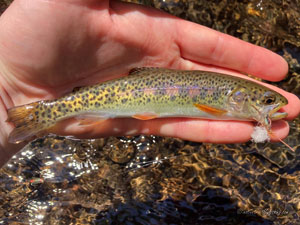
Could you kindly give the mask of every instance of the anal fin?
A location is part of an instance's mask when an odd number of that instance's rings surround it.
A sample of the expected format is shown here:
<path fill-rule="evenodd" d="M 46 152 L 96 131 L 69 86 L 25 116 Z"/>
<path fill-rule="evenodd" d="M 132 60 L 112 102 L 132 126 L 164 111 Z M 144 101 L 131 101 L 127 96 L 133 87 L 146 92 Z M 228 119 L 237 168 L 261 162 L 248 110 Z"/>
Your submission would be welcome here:
<path fill-rule="evenodd" d="M 149 120 L 154 119 L 158 117 L 158 115 L 153 113 L 146 113 L 142 114 L 136 114 L 132 116 L 134 118 L 140 120 Z"/>

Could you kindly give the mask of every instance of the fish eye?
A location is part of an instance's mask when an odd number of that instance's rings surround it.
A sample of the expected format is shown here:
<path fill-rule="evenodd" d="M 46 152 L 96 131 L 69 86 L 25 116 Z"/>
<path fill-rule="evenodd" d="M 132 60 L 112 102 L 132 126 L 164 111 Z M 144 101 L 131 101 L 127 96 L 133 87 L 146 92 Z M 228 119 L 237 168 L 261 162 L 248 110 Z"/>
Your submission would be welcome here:
<path fill-rule="evenodd" d="M 237 102 L 243 102 L 245 98 L 245 94 L 243 92 L 239 91 L 238 90 L 235 94 L 234 92 L 233 99 Z"/>
<path fill-rule="evenodd" d="M 266 96 L 263 101 L 265 104 L 269 105 L 274 103 L 276 99 L 275 96 Z"/>

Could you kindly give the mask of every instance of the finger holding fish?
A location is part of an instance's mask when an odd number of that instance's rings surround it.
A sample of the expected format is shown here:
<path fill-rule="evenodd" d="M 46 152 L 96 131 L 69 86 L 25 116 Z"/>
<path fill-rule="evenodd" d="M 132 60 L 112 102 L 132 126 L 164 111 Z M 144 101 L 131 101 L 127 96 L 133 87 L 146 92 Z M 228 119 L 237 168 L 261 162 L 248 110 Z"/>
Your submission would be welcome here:
<path fill-rule="evenodd" d="M 255 125 L 251 122 L 241 121 L 218 121 L 189 118 L 161 118 L 144 121 L 128 118 L 117 118 L 115 119 L 109 119 L 101 122 L 101 124 L 92 124 L 85 126 L 81 126 L 75 121 L 65 121 L 58 124 L 52 131 L 60 135 L 66 136 L 69 135 L 79 138 L 97 138 L 109 136 L 140 135 L 138 134 L 155 135 L 180 138 L 186 140 L 198 142 L 217 143 L 241 143 L 249 141 Z M 272 122 L 272 130 L 278 137 L 282 139 L 288 135 L 289 127 L 286 121 L 280 120 Z M 278 138 L 271 137 L 271 141 L 278 141 Z"/>
<path fill-rule="evenodd" d="M 186 60 L 198 63 L 202 63 L 204 65 L 212 65 L 221 68 L 225 68 L 248 73 L 266 80 L 274 81 L 278 81 L 284 78 L 288 71 L 288 64 L 283 58 L 271 51 L 267 51 L 265 48 L 254 45 L 231 36 L 191 22 L 177 20 L 177 26 L 181 28 L 178 29 L 177 42 L 180 49 L 182 60 Z M 195 47 L 197 43 L 201 43 L 201 50 L 195 52 Z"/>

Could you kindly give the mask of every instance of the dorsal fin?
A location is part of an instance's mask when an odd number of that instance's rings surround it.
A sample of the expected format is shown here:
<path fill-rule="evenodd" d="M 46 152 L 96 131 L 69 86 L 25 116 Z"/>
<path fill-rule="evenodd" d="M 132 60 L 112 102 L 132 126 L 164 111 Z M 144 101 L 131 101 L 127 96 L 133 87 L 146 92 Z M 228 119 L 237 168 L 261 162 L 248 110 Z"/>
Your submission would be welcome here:
<path fill-rule="evenodd" d="M 128 75 L 131 75 L 146 71 L 152 72 L 150 71 L 164 70 L 168 70 L 167 68 L 151 67 L 135 67 L 137 68 L 133 68 L 130 70 Z"/>
<path fill-rule="evenodd" d="M 74 94 L 74 92 L 78 92 L 82 87 L 74 87 L 72 91 Z"/>

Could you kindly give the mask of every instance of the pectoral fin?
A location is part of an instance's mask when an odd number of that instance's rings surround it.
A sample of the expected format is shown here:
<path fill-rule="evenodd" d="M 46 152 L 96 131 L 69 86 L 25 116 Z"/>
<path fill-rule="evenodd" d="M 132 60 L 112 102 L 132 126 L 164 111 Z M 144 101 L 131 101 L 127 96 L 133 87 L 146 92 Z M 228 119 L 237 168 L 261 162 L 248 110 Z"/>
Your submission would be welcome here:
<path fill-rule="evenodd" d="M 108 119 L 105 117 L 98 116 L 86 115 L 81 115 L 83 116 L 78 116 L 74 118 L 78 121 L 79 121 L 79 125 L 82 126 L 86 126 L 99 124 L 103 122 Z"/>
<path fill-rule="evenodd" d="M 194 106 L 198 108 L 200 110 L 213 115 L 218 116 L 222 115 L 228 112 L 225 110 L 218 109 L 213 107 L 201 104 L 194 104 Z"/>
<path fill-rule="evenodd" d="M 143 114 L 136 114 L 132 116 L 134 118 L 140 120 L 149 120 L 154 119 L 158 117 L 158 115 L 153 113 L 147 113 Z"/>

